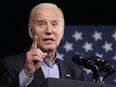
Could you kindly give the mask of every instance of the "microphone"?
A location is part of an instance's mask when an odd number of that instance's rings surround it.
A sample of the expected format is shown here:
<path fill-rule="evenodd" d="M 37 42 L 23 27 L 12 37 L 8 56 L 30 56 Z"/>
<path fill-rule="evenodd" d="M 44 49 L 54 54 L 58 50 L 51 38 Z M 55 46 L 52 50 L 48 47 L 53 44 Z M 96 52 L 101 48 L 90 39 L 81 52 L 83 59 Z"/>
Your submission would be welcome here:
<path fill-rule="evenodd" d="M 107 78 L 109 76 L 115 72 L 115 68 L 114 70 L 112 63 L 111 65 L 111 62 L 107 61 L 104 61 L 102 64 L 103 71 L 106 72 L 108 72 L 104 75 L 103 79 Z"/>
<path fill-rule="evenodd" d="M 77 64 L 79 65 L 83 65 L 85 68 L 90 69 L 92 70 L 90 71 L 97 73 L 98 72 L 98 68 L 93 60 L 88 58 L 86 59 L 83 55 L 79 54 L 74 54 L 72 57 L 72 61 Z"/>
<path fill-rule="evenodd" d="M 104 61 L 103 59 L 98 56 L 94 55 L 90 57 L 91 61 L 92 59 L 98 67 L 99 68 L 99 72 L 103 71 L 103 69 L 102 65 Z"/>
<path fill-rule="evenodd" d="M 95 55 L 92 56 L 88 58 L 86 58 L 81 54 L 74 54 L 72 57 L 72 61 L 77 64 L 79 65 L 83 65 L 85 68 L 90 69 L 93 73 L 93 80 L 94 78 L 96 82 L 99 83 L 103 82 L 103 80 L 112 74 L 116 71 L 113 67 L 113 64 L 112 66 L 111 62 L 104 60 L 101 58 Z M 102 80 L 100 80 L 100 75 L 99 77 L 100 72 L 103 72 L 101 71 L 105 72 L 105 73 Z"/>
<path fill-rule="evenodd" d="M 99 71 L 101 72 L 103 72 L 101 71 L 106 72 L 103 78 L 103 79 L 107 78 L 107 77 L 115 72 L 115 68 L 114 70 L 112 63 L 111 65 L 111 62 L 104 60 L 101 58 L 95 55 L 93 56 L 91 56 L 90 59 L 92 59 L 98 67 Z"/>
<path fill-rule="evenodd" d="M 97 66 L 93 60 L 88 58 L 86 59 L 83 55 L 79 54 L 74 54 L 72 57 L 72 61 L 77 64 L 79 65 L 83 65 L 85 68 L 90 69 L 93 73 L 93 79 L 96 81 L 94 82 L 100 83 L 101 81 L 100 80 L 99 71 Z"/>

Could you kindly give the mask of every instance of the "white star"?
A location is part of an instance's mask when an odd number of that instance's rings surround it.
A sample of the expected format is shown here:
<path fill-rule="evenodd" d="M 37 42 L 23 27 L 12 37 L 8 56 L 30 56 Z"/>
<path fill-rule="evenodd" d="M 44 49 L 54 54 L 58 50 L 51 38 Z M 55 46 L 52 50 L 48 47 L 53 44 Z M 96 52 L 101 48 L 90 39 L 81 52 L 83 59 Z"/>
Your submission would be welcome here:
<path fill-rule="evenodd" d="M 94 44 L 86 42 L 85 41 L 85 45 L 83 45 L 83 49 L 84 48 L 86 52 L 93 50 L 92 45 Z"/>
<path fill-rule="evenodd" d="M 95 53 L 95 55 L 101 58 L 103 58 L 103 54 Z"/>
<path fill-rule="evenodd" d="M 96 41 L 97 41 L 102 39 L 101 35 L 103 34 L 100 32 L 95 31 L 93 35 L 92 36 L 95 40 Z"/>
<path fill-rule="evenodd" d="M 76 41 L 84 39 L 82 37 L 82 32 L 75 31 L 75 32 L 76 33 L 71 36 L 76 39 L 74 40 Z"/>
<path fill-rule="evenodd" d="M 88 76 L 90 73 L 92 73 L 92 71 L 88 69 L 84 68 L 84 70 Z"/>
<path fill-rule="evenodd" d="M 113 35 L 112 33 L 112 36 L 116 42 L 116 30 Z"/>
<path fill-rule="evenodd" d="M 115 84 L 116 83 L 116 79 L 114 79 Z"/>
<path fill-rule="evenodd" d="M 63 56 L 64 58 L 64 54 L 60 54 L 58 51 L 57 55 L 59 59 L 60 58 L 62 60 L 64 60 Z"/>
<path fill-rule="evenodd" d="M 105 49 L 105 53 L 106 52 L 114 50 L 112 48 L 112 43 L 105 42 L 105 44 L 101 47 Z"/>
<path fill-rule="evenodd" d="M 66 52 L 68 52 L 74 49 L 73 48 L 72 45 L 73 47 L 73 43 L 66 42 L 64 46 L 62 47 L 65 48 Z"/>
<path fill-rule="evenodd" d="M 113 58 L 116 62 L 116 52 L 114 57 L 113 55 Z"/>

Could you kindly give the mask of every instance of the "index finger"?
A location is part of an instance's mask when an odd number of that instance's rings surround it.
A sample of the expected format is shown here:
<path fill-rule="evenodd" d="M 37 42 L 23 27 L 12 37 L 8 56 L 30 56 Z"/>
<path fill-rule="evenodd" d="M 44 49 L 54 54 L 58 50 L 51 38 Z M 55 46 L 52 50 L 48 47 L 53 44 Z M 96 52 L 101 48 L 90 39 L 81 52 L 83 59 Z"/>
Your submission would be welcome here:
<path fill-rule="evenodd" d="M 32 44 L 31 49 L 36 49 L 37 47 L 37 41 L 38 37 L 35 35 L 33 39 L 33 43 Z"/>

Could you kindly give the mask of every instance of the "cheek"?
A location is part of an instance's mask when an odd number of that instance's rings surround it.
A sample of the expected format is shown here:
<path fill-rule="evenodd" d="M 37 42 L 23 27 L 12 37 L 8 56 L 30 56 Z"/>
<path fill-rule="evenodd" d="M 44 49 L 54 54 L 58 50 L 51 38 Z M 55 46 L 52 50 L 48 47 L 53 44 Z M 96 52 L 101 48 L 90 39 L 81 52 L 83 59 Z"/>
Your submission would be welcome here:
<path fill-rule="evenodd" d="M 62 33 L 58 33 L 57 37 L 58 43 L 61 41 L 62 37 Z"/>
<path fill-rule="evenodd" d="M 61 32 L 57 35 L 59 35 L 59 39 L 62 39 L 63 35 L 63 32 Z"/>
<path fill-rule="evenodd" d="M 43 31 L 42 31 L 38 29 L 38 30 L 35 31 L 35 35 L 39 36 L 37 37 L 39 38 L 40 37 L 41 38 L 43 34 Z"/>
<path fill-rule="evenodd" d="M 42 41 L 43 34 L 40 32 L 36 32 L 35 35 L 37 35 L 38 39 L 38 43 L 41 43 Z"/>

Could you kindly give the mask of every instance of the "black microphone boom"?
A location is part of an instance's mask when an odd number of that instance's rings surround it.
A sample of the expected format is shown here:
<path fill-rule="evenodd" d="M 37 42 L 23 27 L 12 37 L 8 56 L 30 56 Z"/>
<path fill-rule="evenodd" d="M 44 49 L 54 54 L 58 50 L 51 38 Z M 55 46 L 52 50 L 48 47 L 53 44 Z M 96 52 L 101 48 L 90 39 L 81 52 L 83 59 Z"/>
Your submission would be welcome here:
<path fill-rule="evenodd" d="M 102 64 L 104 61 L 103 59 L 98 56 L 94 55 L 88 58 L 92 60 L 93 60 L 98 67 L 99 68 L 99 72 L 103 71 Z"/>
<path fill-rule="evenodd" d="M 75 54 L 74 56 L 73 54 L 72 60 L 73 62 L 79 65 L 83 65 L 85 68 L 90 69 L 93 73 L 93 79 L 96 81 L 94 82 L 100 83 L 101 81 L 100 80 L 99 71 L 97 65 L 94 64 L 96 63 L 92 60 L 88 58 L 86 59 L 83 55 L 79 54 Z"/>
<path fill-rule="evenodd" d="M 73 54 L 72 60 L 73 62 L 79 65 L 83 65 L 85 68 L 90 69 L 91 69 L 92 72 L 98 72 L 98 67 L 96 66 L 94 61 L 87 58 L 87 60 L 83 55 L 79 54 L 75 54 L 74 56 Z"/>
<path fill-rule="evenodd" d="M 112 74 L 116 71 L 111 63 L 111 62 L 104 60 L 101 58 L 95 55 L 93 56 L 91 56 L 90 59 L 94 61 L 97 66 L 98 66 L 99 72 L 103 72 L 101 71 L 105 72 L 105 75 L 103 76 L 103 80 Z"/>
<path fill-rule="evenodd" d="M 112 66 L 111 62 L 103 60 L 103 59 L 95 55 L 92 56 L 88 58 L 85 58 L 83 55 L 79 54 L 75 54 L 74 56 L 73 54 L 72 60 L 73 62 L 79 65 L 83 65 L 85 68 L 90 69 L 93 73 L 93 79 L 98 83 L 104 82 L 103 81 L 103 80 L 112 74 L 116 71 L 113 67 L 113 64 Z M 104 73 L 105 71 L 105 75 L 103 77 L 102 82 L 100 79 L 99 73 L 103 71 Z"/>
<path fill-rule="evenodd" d="M 85 57 L 83 55 L 79 54 L 74 54 L 72 57 L 72 61 L 77 64 L 80 65 L 84 65 L 85 61 Z"/>
<path fill-rule="evenodd" d="M 112 64 L 110 64 L 112 63 L 108 61 L 104 61 L 102 64 L 103 71 L 106 72 L 104 76 L 103 75 L 103 80 L 115 72 L 115 70 Z"/>

